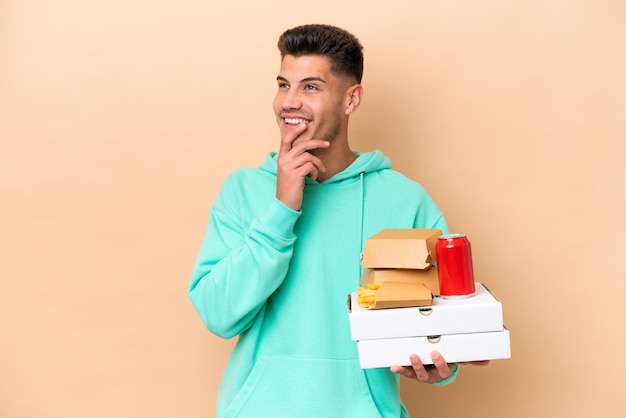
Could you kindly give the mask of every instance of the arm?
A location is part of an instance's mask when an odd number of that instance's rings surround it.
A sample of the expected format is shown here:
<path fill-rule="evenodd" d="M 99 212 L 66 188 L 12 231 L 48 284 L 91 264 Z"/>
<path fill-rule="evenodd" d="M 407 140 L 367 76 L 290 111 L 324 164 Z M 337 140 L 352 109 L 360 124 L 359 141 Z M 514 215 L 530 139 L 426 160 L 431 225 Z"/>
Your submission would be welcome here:
<path fill-rule="evenodd" d="M 317 177 L 318 172 L 326 170 L 321 160 L 308 152 L 313 149 L 329 147 L 328 142 L 314 139 L 294 144 L 295 140 L 305 131 L 306 125 L 302 124 L 282 138 L 277 165 L 277 177 L 276 196 L 270 203 L 264 214 L 250 221 L 249 227 L 244 226 L 245 222 L 238 217 L 240 211 L 236 196 L 237 185 L 226 181 L 212 210 L 208 229 L 199 253 L 189 289 L 189 294 L 195 307 L 208 329 L 215 334 L 225 338 L 234 337 L 249 328 L 269 297 L 280 285 L 286 276 L 296 240 L 293 228 L 301 213 L 299 209 L 302 201 L 305 176 Z"/>
<path fill-rule="evenodd" d="M 268 298 L 283 281 L 288 268 L 296 238 L 293 232 L 293 227 L 299 216 L 299 212 L 293 211 L 274 199 L 263 214 L 250 222 L 249 227 L 245 228 L 237 217 L 236 204 L 228 202 L 227 198 L 233 186 L 229 187 L 226 183 L 212 210 L 207 232 L 199 252 L 189 288 L 189 295 L 202 320 L 210 331 L 224 338 L 230 338 L 243 332 L 251 325 Z"/>

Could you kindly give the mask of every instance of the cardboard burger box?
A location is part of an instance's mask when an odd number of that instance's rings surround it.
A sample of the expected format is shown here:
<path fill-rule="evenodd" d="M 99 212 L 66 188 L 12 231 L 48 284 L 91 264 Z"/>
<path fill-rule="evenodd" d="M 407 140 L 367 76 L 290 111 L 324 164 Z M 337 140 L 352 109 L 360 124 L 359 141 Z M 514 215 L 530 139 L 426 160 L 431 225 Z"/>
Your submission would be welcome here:
<path fill-rule="evenodd" d="M 363 259 L 361 263 L 363 267 L 374 269 L 384 268 L 403 269 L 427 269 L 435 263 L 436 259 L 435 248 L 438 238 L 443 232 L 438 229 L 384 229 L 367 239 L 362 253 Z"/>
<path fill-rule="evenodd" d="M 376 284 L 391 283 L 414 284 L 422 284 L 432 295 L 436 296 L 440 295 L 438 274 L 436 266 L 432 266 L 427 269 L 384 268 L 376 269 L 364 269 L 360 283 L 362 287 L 367 287 L 368 284 L 372 283 Z"/>
<path fill-rule="evenodd" d="M 430 290 L 420 283 L 385 282 L 379 289 L 375 291 L 376 303 L 374 307 L 361 309 L 368 310 L 388 310 L 388 308 L 407 307 L 424 307 L 432 304 L 433 296 Z M 350 298 L 354 298 L 354 302 L 359 308 L 357 292 L 351 294 Z"/>
<path fill-rule="evenodd" d="M 442 235 L 442 231 L 438 229 L 384 229 L 367 239 L 362 254 L 362 260 L 361 264 L 364 268 L 360 285 L 365 288 L 369 284 L 381 284 L 380 289 L 376 291 L 376 304 L 372 309 L 382 309 L 412 306 L 427 306 L 431 304 L 433 295 L 440 295 L 437 269 L 433 266 L 436 260 L 435 247 L 438 237 Z"/>

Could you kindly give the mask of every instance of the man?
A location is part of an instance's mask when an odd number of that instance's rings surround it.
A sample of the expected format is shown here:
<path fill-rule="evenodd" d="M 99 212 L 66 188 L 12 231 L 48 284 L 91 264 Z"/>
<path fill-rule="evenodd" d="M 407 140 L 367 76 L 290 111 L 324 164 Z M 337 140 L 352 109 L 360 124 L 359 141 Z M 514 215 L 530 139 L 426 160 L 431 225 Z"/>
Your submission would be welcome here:
<path fill-rule="evenodd" d="M 270 153 L 258 169 L 238 169 L 226 178 L 214 205 L 189 287 L 189 294 L 208 330 L 224 338 L 239 337 L 223 376 L 218 395 L 217 417 L 362 418 L 408 416 L 399 396 L 399 374 L 422 382 L 444 384 L 453 380 L 459 365 L 447 364 L 441 356 L 433 352 L 434 367 L 425 368 L 416 355 L 411 357 L 412 366 L 362 370 L 359 366 L 356 344 L 351 341 L 346 306 L 347 295 L 356 289 L 361 276 L 360 255 L 365 239 L 384 228 L 438 228 L 447 233 L 447 226 L 442 214 L 421 186 L 391 169 L 391 161 L 379 151 L 360 153 L 351 150 L 348 140 L 348 119 L 360 106 L 363 96 L 361 81 L 363 69 L 362 47 L 355 37 L 342 29 L 325 25 L 308 25 L 290 29 L 281 35 L 278 44 L 282 59 L 277 81 L 278 90 L 273 105 L 281 135 L 279 153 Z"/>

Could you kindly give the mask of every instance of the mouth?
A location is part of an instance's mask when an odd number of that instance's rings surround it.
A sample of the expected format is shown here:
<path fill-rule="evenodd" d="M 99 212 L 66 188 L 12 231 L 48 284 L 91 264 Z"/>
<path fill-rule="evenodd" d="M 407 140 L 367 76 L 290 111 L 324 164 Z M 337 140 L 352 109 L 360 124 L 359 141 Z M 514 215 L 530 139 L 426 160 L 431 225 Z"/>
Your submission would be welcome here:
<path fill-rule="evenodd" d="M 294 126 L 302 124 L 308 125 L 310 122 L 310 120 L 302 118 L 290 117 L 283 117 L 283 122 L 287 125 L 292 125 Z"/>

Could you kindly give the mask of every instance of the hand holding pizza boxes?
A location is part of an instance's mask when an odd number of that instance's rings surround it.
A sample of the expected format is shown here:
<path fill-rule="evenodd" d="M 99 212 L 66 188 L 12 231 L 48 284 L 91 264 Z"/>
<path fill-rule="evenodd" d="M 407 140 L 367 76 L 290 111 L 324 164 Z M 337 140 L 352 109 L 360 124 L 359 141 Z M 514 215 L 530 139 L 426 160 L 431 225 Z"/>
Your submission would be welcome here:
<path fill-rule="evenodd" d="M 352 339 L 357 341 L 360 363 L 363 368 L 389 367 L 395 365 L 410 365 L 409 356 L 415 352 L 424 364 L 432 364 L 429 352 L 436 350 L 440 352 L 447 362 L 459 362 L 510 358 L 510 344 L 509 331 L 503 326 L 502 305 L 482 283 L 474 283 L 472 274 L 471 285 L 456 286 L 455 294 L 442 296 L 436 257 L 437 242 L 459 238 L 459 235 L 443 236 L 439 229 L 385 229 L 369 238 L 364 246 L 361 264 L 364 268 L 360 287 L 348 297 L 348 312 Z M 458 269 L 447 269 L 442 278 L 450 281 L 450 273 L 459 278 Z"/>

